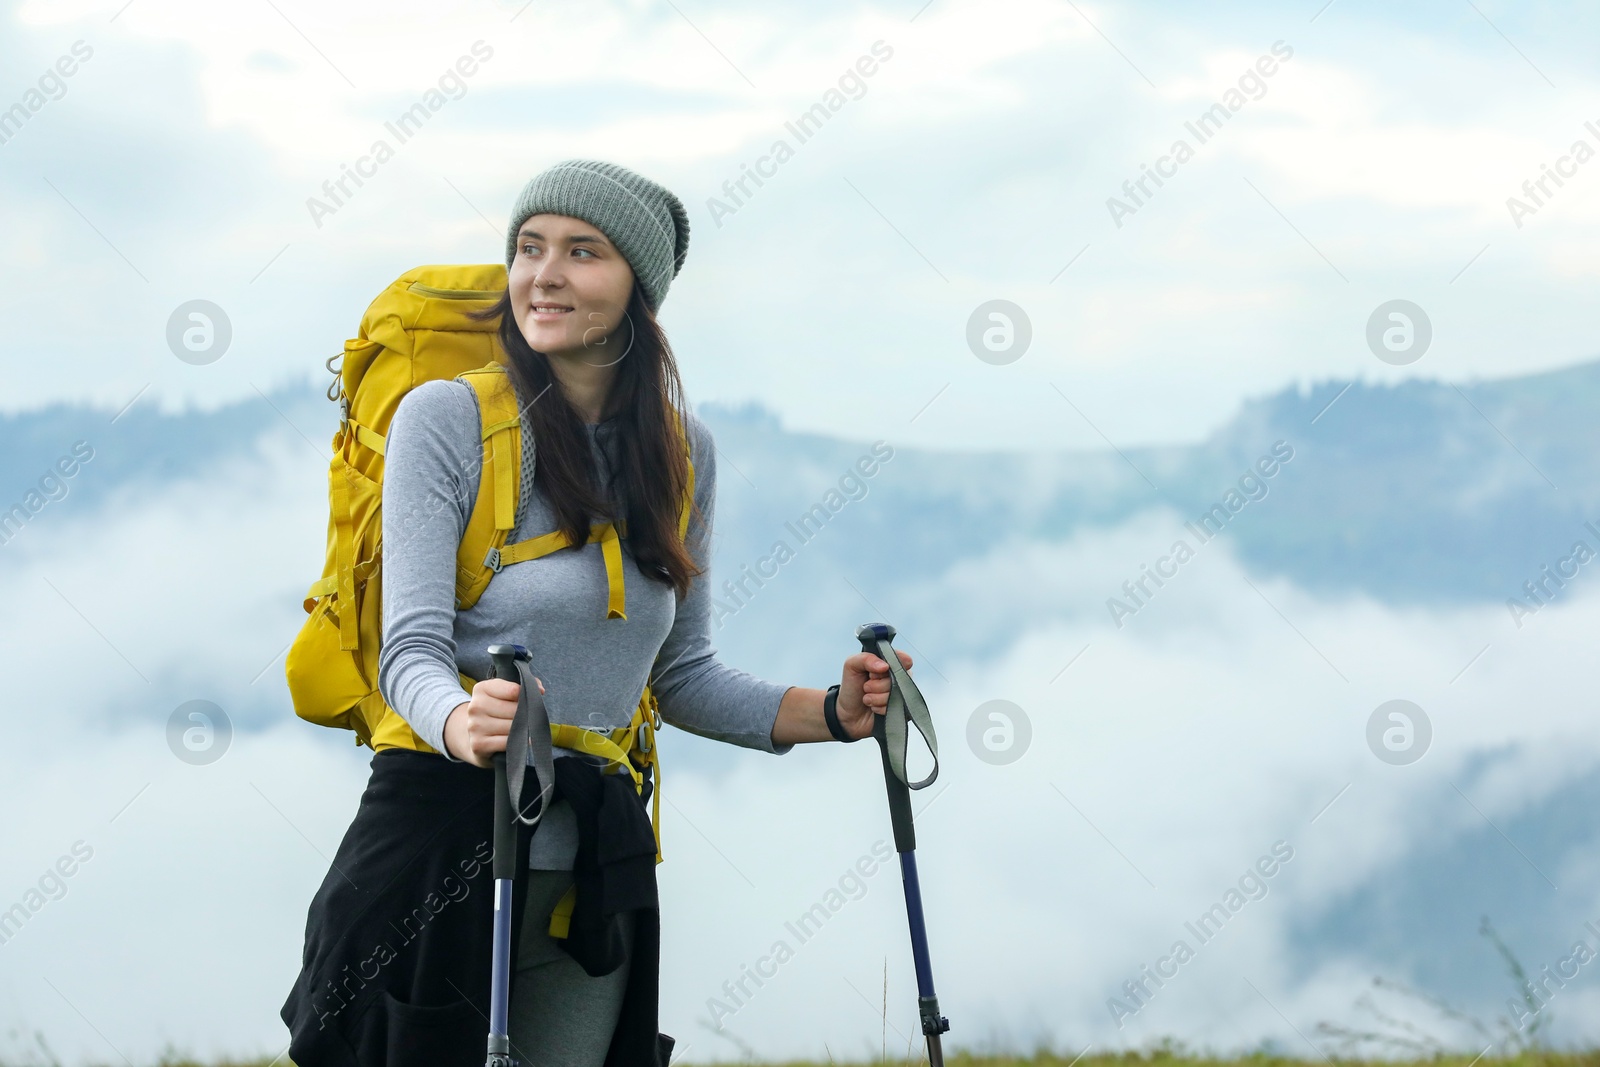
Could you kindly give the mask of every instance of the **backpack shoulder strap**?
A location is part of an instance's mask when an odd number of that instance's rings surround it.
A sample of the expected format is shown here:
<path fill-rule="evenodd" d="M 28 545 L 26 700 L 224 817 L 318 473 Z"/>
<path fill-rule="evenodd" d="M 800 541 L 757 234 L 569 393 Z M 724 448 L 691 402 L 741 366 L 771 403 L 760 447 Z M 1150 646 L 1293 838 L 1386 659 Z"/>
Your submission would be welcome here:
<path fill-rule="evenodd" d="M 688 525 L 692 508 L 695 489 L 695 471 L 692 458 L 692 451 L 681 413 L 673 409 L 674 418 L 685 453 L 687 476 L 682 499 L 678 524 L 678 534 L 680 541 L 686 540 Z"/>
<path fill-rule="evenodd" d="M 459 546 L 456 588 L 457 611 L 472 608 L 500 566 L 540 557 L 568 545 L 567 537 L 556 531 L 508 547 L 506 543 L 515 522 L 521 478 L 522 446 L 521 423 L 514 390 L 503 363 L 496 361 L 456 376 L 474 389 L 479 405 L 483 454 L 478 495 Z M 610 591 L 608 618 L 625 619 L 618 534 L 614 524 L 599 523 L 589 539 L 600 542 L 605 553 Z M 693 505 L 695 475 L 690 445 L 682 416 L 674 410 L 674 418 L 685 452 L 687 476 L 678 519 L 678 537 L 685 540 Z"/>
<path fill-rule="evenodd" d="M 459 545 L 456 585 L 457 610 L 466 610 L 475 604 L 495 572 L 490 555 L 503 546 L 514 525 L 521 474 L 522 448 L 520 419 L 514 391 L 503 364 L 496 361 L 456 376 L 471 386 L 477 395 L 483 451 L 478 496 Z"/>

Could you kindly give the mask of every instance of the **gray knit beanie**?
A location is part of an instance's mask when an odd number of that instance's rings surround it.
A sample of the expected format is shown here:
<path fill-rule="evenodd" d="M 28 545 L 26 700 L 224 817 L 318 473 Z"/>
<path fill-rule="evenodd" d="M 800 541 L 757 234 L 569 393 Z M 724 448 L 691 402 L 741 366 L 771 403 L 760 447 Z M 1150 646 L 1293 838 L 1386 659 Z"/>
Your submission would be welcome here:
<path fill-rule="evenodd" d="M 517 198 L 511 214 L 506 243 L 506 260 L 508 271 L 516 256 L 516 233 L 532 214 L 549 213 L 581 218 L 599 228 L 627 260 L 650 308 L 656 311 L 686 258 L 689 235 L 688 217 L 680 200 L 670 190 L 620 165 L 593 160 L 571 159 L 556 163 L 530 180 Z"/>

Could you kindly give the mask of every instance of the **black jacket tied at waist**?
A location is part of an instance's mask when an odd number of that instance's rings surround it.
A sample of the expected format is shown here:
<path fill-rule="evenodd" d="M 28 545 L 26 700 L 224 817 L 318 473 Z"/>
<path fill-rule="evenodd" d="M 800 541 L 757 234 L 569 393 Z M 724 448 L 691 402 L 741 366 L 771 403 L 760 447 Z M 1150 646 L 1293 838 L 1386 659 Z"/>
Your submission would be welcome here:
<path fill-rule="evenodd" d="M 493 902 L 492 839 L 493 774 L 434 753 L 388 748 L 375 754 L 359 808 L 308 911 L 302 969 L 280 1013 L 292 1036 L 289 1054 L 302 1067 L 477 1067 L 484 1062 L 488 1023 Z M 555 797 L 566 797 L 575 815 L 579 838 L 574 868 L 576 900 L 564 948 L 591 977 L 611 973 L 624 959 L 623 913 L 637 912 L 629 977 L 605 1067 L 666 1067 L 675 1040 L 658 1031 L 660 929 L 655 869 L 656 842 L 646 807 L 652 786 L 648 778 L 641 798 L 627 774 L 605 774 L 582 756 L 555 759 Z M 526 870 L 533 828 L 517 823 L 517 870 Z M 524 812 L 537 813 L 540 787 L 531 769 L 523 784 Z M 518 947 L 524 908 L 520 886 L 512 895 L 512 947 Z"/>

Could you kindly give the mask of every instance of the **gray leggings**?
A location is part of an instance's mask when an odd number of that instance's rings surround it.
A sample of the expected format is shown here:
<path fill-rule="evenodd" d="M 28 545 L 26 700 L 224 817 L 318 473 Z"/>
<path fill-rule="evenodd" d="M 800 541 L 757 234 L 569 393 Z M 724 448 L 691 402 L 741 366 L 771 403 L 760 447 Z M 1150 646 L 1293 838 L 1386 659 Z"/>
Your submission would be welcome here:
<path fill-rule="evenodd" d="M 622 931 L 628 957 L 613 973 L 596 978 L 588 975 L 547 932 L 551 911 L 573 881 L 572 871 L 529 869 L 519 873 L 526 878 L 525 910 L 517 956 L 517 971 L 509 1013 L 509 1033 L 514 1053 L 525 1067 L 602 1067 L 620 1012 L 631 963 L 635 914 L 627 913 Z"/>

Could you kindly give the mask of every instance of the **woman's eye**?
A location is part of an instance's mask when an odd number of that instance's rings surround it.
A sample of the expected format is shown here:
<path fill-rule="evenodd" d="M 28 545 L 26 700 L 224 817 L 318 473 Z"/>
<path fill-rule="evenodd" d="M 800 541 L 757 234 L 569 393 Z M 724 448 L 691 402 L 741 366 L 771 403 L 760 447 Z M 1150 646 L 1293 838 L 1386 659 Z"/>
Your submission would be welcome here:
<path fill-rule="evenodd" d="M 536 246 L 532 244 L 525 244 L 523 247 L 523 252 L 526 254 L 534 254 L 531 250 L 535 248 Z"/>
<path fill-rule="evenodd" d="M 575 252 L 582 252 L 593 258 L 595 254 L 591 249 L 581 247 L 574 250 Z"/>

